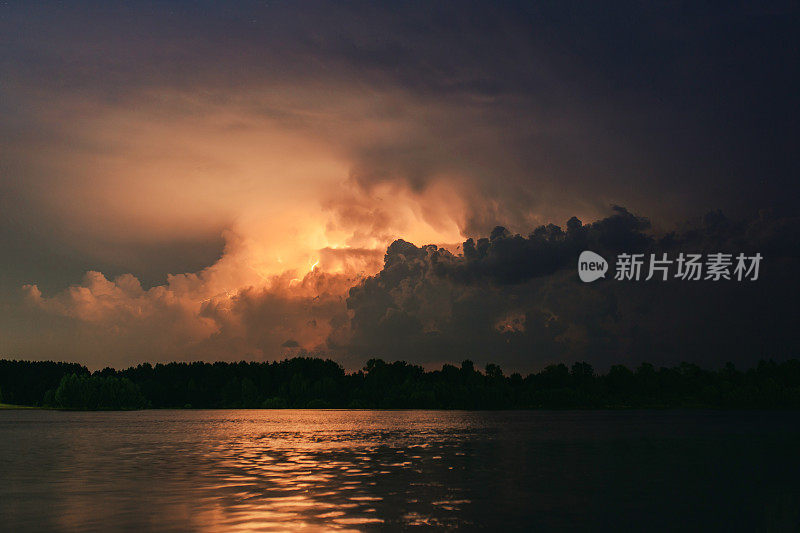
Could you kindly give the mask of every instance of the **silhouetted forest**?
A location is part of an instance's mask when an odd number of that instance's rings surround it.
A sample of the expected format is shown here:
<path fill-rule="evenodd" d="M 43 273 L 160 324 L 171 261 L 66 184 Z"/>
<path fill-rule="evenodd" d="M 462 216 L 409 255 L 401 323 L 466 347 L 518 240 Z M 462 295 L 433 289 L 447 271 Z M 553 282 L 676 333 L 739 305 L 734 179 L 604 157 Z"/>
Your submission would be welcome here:
<path fill-rule="evenodd" d="M 671 368 L 658 368 L 646 363 L 633 370 L 617 364 L 604 374 L 599 374 L 586 362 L 552 365 L 537 373 L 505 375 L 500 367 L 489 363 L 482 372 L 467 360 L 459 367 L 447 364 L 434 372 L 400 361 L 389 363 L 371 358 L 362 370 L 347 374 L 339 364 L 329 359 L 299 357 L 276 362 L 143 364 L 123 370 L 108 368 L 92 373 L 81 364 L 0 360 L 0 401 L 11 404 L 78 409 L 202 408 L 432 408 L 436 409 L 631 408 L 703 407 L 718 408 L 800 408 L 800 361 L 794 359 L 783 362 L 763 361 L 751 369 L 742 372 L 729 363 L 720 370 L 707 370 L 686 362 Z"/>

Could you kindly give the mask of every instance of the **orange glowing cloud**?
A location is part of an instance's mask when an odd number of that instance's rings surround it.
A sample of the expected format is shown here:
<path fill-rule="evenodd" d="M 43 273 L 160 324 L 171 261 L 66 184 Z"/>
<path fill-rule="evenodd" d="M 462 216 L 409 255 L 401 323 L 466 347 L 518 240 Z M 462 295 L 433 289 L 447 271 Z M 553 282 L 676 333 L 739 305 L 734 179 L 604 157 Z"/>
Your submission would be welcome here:
<path fill-rule="evenodd" d="M 119 250 L 136 243 L 191 238 L 221 230 L 225 245 L 218 260 L 199 271 L 168 274 L 165 282 L 146 289 L 132 273 L 110 279 L 100 272 L 88 272 L 81 283 L 47 296 L 33 283 L 23 287 L 30 309 L 73 320 L 97 351 L 125 351 L 132 362 L 148 338 L 153 344 L 144 351 L 165 359 L 179 357 L 270 358 L 279 356 L 282 345 L 290 339 L 306 350 L 326 349 L 325 340 L 344 333 L 347 317 L 344 300 L 348 289 L 362 277 L 379 271 L 386 246 L 398 237 L 439 244 L 460 242 L 465 207 L 452 178 L 444 176 L 417 190 L 401 181 L 380 181 L 367 188 L 356 179 L 342 146 L 323 139 L 332 119 L 322 117 L 323 131 L 310 131 L 301 119 L 248 113 L 239 103 L 149 94 L 123 106 L 97 106 L 79 102 L 68 112 L 62 111 L 43 116 L 54 128 L 71 123 L 73 142 L 36 147 L 45 152 L 41 171 L 49 176 L 35 197 L 60 224 L 65 239 L 79 235 L 75 246 L 96 259 L 120 261 Z M 395 126 L 372 123 L 362 127 L 371 134 L 390 135 Z"/>

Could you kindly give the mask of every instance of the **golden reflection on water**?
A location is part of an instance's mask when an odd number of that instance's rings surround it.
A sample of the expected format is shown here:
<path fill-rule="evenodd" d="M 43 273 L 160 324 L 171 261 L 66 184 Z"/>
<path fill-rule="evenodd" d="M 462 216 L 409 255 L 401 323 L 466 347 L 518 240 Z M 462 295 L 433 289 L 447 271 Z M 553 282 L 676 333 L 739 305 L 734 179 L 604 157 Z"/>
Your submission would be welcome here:
<path fill-rule="evenodd" d="M 414 525 L 443 525 L 442 517 L 435 518 L 423 510 L 429 508 L 452 513 L 453 520 L 470 499 L 458 496 L 459 488 L 448 489 L 439 483 L 427 483 L 423 474 L 432 464 L 435 470 L 450 469 L 453 465 L 442 465 L 442 450 L 458 445 L 450 437 L 442 438 L 441 414 L 416 412 L 255 411 L 246 413 L 253 416 L 229 421 L 209 433 L 211 446 L 198 459 L 207 466 L 196 489 L 201 496 L 200 512 L 193 517 L 194 526 L 204 531 L 353 530 Z M 453 494 L 453 498 L 433 502 L 412 497 L 424 492 L 433 487 L 437 496 Z M 386 506 L 419 507 L 417 511 L 394 513 L 390 524 L 386 523 Z M 225 431 L 228 437 L 220 439 L 219 431 Z"/>
<path fill-rule="evenodd" d="M 416 527 L 505 530 L 675 530 L 690 522 L 700 530 L 764 530 L 766 522 L 800 524 L 795 472 L 800 471 L 798 455 L 800 412 L 452 412 L 430 411 L 198 411 L 72 412 L 27 410 L 0 413 L 0 530 L 5 531 L 335 531 L 394 530 Z M 728 517 L 729 528 L 719 528 L 719 517 Z M 771 494 L 790 495 L 776 502 Z M 674 509 L 684 509 L 679 522 Z"/>

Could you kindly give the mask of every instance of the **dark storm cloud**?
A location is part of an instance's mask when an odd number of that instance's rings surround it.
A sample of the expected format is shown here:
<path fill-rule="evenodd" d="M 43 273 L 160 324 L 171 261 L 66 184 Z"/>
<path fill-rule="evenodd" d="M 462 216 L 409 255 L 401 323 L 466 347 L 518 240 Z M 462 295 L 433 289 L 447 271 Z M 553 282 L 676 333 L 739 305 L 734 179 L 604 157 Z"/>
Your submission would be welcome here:
<path fill-rule="evenodd" d="M 464 242 L 462 256 L 433 246 L 417 246 L 399 239 L 387 249 L 383 271 L 351 289 L 347 304 L 352 313 L 350 348 L 358 354 L 429 362 L 454 361 L 469 357 L 480 362 L 497 362 L 515 369 L 533 369 L 554 361 L 586 360 L 601 367 L 620 362 L 674 363 L 684 360 L 715 364 L 730 360 L 745 364 L 761 357 L 786 357 L 797 353 L 800 346 L 791 331 L 798 318 L 796 300 L 799 286 L 796 274 L 800 259 L 800 234 L 797 220 L 767 214 L 737 222 L 717 211 L 683 225 L 680 230 L 658 236 L 648 231 L 647 220 L 618 207 L 611 216 L 586 226 L 573 217 L 564 230 L 556 225 L 542 226 L 525 238 L 497 227 L 488 238 Z M 576 267 L 579 253 L 587 248 L 610 258 L 612 279 L 616 253 L 669 253 L 674 260 L 678 253 L 759 252 L 765 257 L 758 282 L 620 281 L 609 279 L 586 285 L 578 280 Z"/>
<path fill-rule="evenodd" d="M 553 219 L 578 208 L 591 216 L 613 201 L 647 211 L 657 218 L 691 214 L 714 207 L 742 210 L 756 204 L 795 208 L 785 190 L 796 192 L 797 99 L 798 87 L 797 8 L 788 2 L 754 6 L 655 5 L 644 2 L 567 6 L 560 2 L 467 3 L 315 3 L 293 4 L 173 2 L 132 5 L 90 2 L 77 5 L 20 4 L 5 7 L 2 61 L 7 105 L 27 128 L 26 110 L 40 99 L 75 93 L 114 103 L 143 90 L 179 89 L 226 100 L 243 87 L 269 92 L 277 86 L 326 86 L 315 105 L 323 107 L 358 87 L 401 92 L 407 97 L 365 111 L 385 117 L 402 117 L 414 124 L 408 136 L 347 142 L 355 177 L 364 187 L 381 180 L 399 180 L 419 189 L 442 174 L 458 172 L 475 190 L 465 228 L 467 233 L 488 232 L 495 223 L 524 227 L 529 209 Z M 306 114 L 287 107 L 264 106 L 250 111 L 283 117 L 291 123 L 315 127 Z M 498 208 L 477 200 L 487 197 L 497 201 Z"/>
<path fill-rule="evenodd" d="M 439 249 L 393 245 L 388 268 L 352 293 L 353 339 L 338 310 L 334 321 L 318 320 L 333 346 L 353 346 L 358 354 L 377 352 L 431 359 L 436 354 L 537 354 L 535 360 L 583 353 L 639 355 L 656 342 L 657 319 L 650 320 L 644 298 L 664 299 L 662 307 L 696 325 L 698 315 L 685 315 L 678 297 L 685 285 L 621 294 L 604 282 L 588 288 L 574 283 L 568 266 L 584 242 L 605 251 L 741 244 L 749 239 L 782 253 L 792 227 L 748 226 L 748 233 L 714 217 L 655 242 L 637 213 L 647 213 L 654 229 L 717 207 L 737 216 L 752 216 L 755 206 L 769 206 L 786 221 L 798 208 L 798 9 L 794 3 L 713 6 L 630 2 L 569 4 L 562 2 L 302 2 L 104 2 L 8 2 L 0 6 L 0 194 L 0 334 L 18 329 L 17 295 L 22 284 L 40 284 L 45 304 L 86 271 L 102 270 L 110 280 L 130 271 L 155 291 L 168 274 L 183 273 L 190 278 L 225 253 L 220 233 L 232 230 L 273 253 L 286 226 L 319 225 L 346 236 L 299 251 L 291 267 L 369 270 L 376 263 L 374 250 L 398 236 L 421 243 L 420 233 L 489 237 L 465 242 L 462 258 Z M 238 274 L 262 267 L 267 253 L 226 259 L 237 266 L 213 287 L 247 292 L 250 281 L 237 284 Z M 283 310 L 247 305 L 261 293 L 251 291 L 238 318 L 258 333 L 259 321 L 277 321 Z M 628 206 L 607 220 L 587 225 L 546 226 L 527 237 L 529 227 L 575 215 L 595 221 L 613 204 Z M 787 321 L 755 301 L 756 322 L 772 332 Z M 0 348 L 34 358 L 29 338 L 51 338 L 46 330 Z M 170 320 L 154 319 L 130 338 L 156 340 L 153 330 L 175 328 Z M 302 195 L 283 197 L 303 176 L 322 174 Z M 699 305 L 735 308 L 734 301 L 710 293 Z M 282 330 L 257 343 L 281 343 L 287 339 Z M 730 320 L 728 341 L 747 329 Z M 121 352 L 155 353 L 135 344 L 121 347 Z M 404 332 L 395 346 L 385 347 L 387 334 Z M 117 341 L 111 337 L 95 351 L 105 355 Z M 278 225 L 273 209 L 293 207 Z M 699 354 L 702 346 L 687 335 L 684 345 Z M 60 350 L 68 335 L 53 334 L 51 343 Z M 173 359 L 186 351 L 180 345 L 162 355 Z M 508 361 L 529 364 L 528 355 L 508 355 Z M 80 354 L 88 344 L 79 338 L 70 353 Z M 300 307 L 288 314 L 308 325 Z M 94 276 L 87 290 L 107 288 Z M 510 232 L 489 234 L 497 224 Z M 119 326 L 103 323 L 103 335 Z M 276 233 L 253 229 L 261 223 Z"/>
<path fill-rule="evenodd" d="M 520 235 L 511 235 L 504 227 L 496 227 L 488 238 L 470 239 L 463 243 L 464 261 L 452 261 L 451 254 L 441 261 L 442 253 L 438 251 L 431 255 L 433 266 L 437 274 L 465 283 L 487 280 L 500 284 L 521 283 L 533 278 L 551 274 L 573 262 L 578 252 L 590 245 L 601 246 L 606 250 L 615 252 L 625 250 L 630 253 L 640 251 L 650 242 L 650 238 L 641 232 L 651 226 L 648 220 L 631 214 L 625 208 L 614 206 L 614 215 L 584 227 L 575 216 L 566 223 L 566 231 L 553 224 L 538 227 L 526 238 Z"/>

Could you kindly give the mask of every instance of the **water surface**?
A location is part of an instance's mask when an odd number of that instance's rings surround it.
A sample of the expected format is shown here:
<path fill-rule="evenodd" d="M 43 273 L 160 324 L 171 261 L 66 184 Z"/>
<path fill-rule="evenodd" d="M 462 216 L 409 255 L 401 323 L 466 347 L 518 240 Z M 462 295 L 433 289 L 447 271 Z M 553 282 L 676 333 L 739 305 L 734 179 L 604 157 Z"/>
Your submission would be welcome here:
<path fill-rule="evenodd" d="M 150 531 L 354 530 L 459 527 L 467 529 L 528 530 L 791 530 L 800 527 L 800 412 L 663 411 L 493 412 L 429 411 L 266 410 L 118 412 L 0 411 L 0 528 L 6 530 L 127 530 Z"/>

